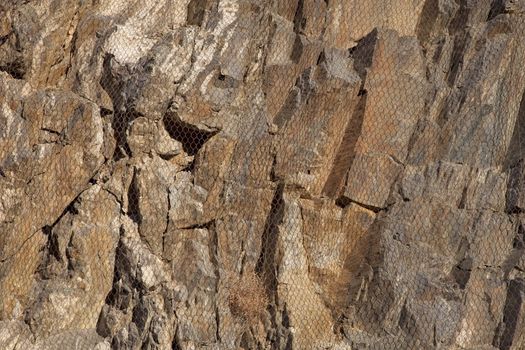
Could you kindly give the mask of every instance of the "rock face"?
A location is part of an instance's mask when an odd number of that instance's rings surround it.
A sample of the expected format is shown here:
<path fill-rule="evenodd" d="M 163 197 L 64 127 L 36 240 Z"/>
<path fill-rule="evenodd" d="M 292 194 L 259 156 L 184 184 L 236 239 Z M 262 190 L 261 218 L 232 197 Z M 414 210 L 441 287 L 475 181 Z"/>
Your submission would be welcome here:
<path fill-rule="evenodd" d="M 525 69 L 525 0 L 329 0 L 144 0 L 140 1 L 14 0 L 0 3 L 0 349 L 487 349 L 516 350 L 525 348 Z"/>

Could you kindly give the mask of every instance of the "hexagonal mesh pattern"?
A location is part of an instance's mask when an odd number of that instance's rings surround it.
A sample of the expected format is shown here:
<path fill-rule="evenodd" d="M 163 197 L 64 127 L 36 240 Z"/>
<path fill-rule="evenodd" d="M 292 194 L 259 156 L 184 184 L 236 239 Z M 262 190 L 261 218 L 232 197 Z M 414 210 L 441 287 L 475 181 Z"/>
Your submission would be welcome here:
<path fill-rule="evenodd" d="M 0 2 L 0 350 L 122 349 L 177 350 L 319 350 L 386 349 L 525 350 L 525 0 L 5 0 Z"/>

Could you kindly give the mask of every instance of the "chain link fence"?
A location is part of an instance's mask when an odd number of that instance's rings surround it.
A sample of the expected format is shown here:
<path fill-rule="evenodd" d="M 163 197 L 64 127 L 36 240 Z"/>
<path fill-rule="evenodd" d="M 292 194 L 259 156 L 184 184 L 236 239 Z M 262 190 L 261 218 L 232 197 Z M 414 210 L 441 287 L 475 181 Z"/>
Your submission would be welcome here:
<path fill-rule="evenodd" d="M 0 349 L 17 350 L 85 349 L 216 350 L 231 349 L 314 350 L 388 349 L 525 350 L 525 0 L 5 0 L 0 2 Z"/>

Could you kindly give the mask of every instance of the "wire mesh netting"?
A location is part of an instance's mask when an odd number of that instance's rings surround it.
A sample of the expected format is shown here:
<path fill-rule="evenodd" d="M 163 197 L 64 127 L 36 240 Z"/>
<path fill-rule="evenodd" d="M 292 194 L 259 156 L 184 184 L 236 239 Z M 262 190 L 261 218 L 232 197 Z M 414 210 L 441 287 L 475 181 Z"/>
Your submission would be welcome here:
<path fill-rule="evenodd" d="M 525 350 L 525 3 L 520 0 L 0 0 L 0 350 L 117 349 L 233 349 L 318 350 L 384 349 Z"/>

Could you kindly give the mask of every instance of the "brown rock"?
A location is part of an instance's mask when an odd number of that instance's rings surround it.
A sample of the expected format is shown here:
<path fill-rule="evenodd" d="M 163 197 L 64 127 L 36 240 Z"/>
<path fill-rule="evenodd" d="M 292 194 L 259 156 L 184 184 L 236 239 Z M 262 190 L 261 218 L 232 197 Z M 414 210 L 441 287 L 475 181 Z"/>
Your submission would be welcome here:
<path fill-rule="evenodd" d="M 16 171 L 15 176 L 28 177 L 28 182 L 23 201 L 16 209 L 17 217 L 9 223 L 0 248 L 2 252 L 1 267 L 5 279 L 0 282 L 0 290 L 3 295 L 2 314 L 10 316 L 19 298 L 26 298 L 31 285 L 32 276 L 38 260 L 37 255 L 45 240 L 39 238 L 42 227 L 52 225 L 64 210 L 87 186 L 89 180 L 104 161 L 101 153 L 103 129 L 98 109 L 92 103 L 70 93 L 58 92 L 49 92 L 31 95 L 28 99 L 23 114 L 26 121 L 25 130 L 27 137 L 25 141 L 27 147 L 38 145 L 38 131 L 58 129 L 62 136 L 63 140 L 52 146 L 54 150 L 53 154 L 47 152 L 42 155 L 38 152 L 19 158 L 19 167 L 10 171 Z M 54 124 L 59 110 L 61 110 L 63 118 L 59 124 Z M 3 159 L 3 164 L 13 164 L 9 157 Z M 37 108 L 37 104 L 43 104 L 46 108 Z M 25 258 L 30 264 L 21 264 Z M 13 282 L 12 278 L 24 282 Z M 27 245 L 27 240 L 33 244 Z M 23 271 L 16 271 L 22 267 Z M 32 220 L 27 220 L 28 215 Z"/>
<path fill-rule="evenodd" d="M 214 0 L 105 1 L 39 0 L 0 3 L 0 348 L 12 349 L 196 349 L 520 349 L 523 342 L 524 306 L 523 152 L 525 105 L 523 0 L 299 1 Z"/>
<path fill-rule="evenodd" d="M 175 230 L 170 232 L 166 240 L 165 253 L 171 262 L 174 280 L 182 287 L 182 299 L 175 311 L 179 320 L 177 339 L 182 346 L 186 347 L 193 343 L 210 344 L 217 342 L 216 305 L 215 299 L 217 280 L 217 268 L 214 264 L 213 247 L 213 231 L 205 229 L 191 229 L 187 230 Z"/>
<path fill-rule="evenodd" d="M 280 253 L 276 261 L 278 267 L 277 284 L 277 304 L 286 315 L 290 323 L 289 328 L 291 340 L 294 347 L 299 348 L 320 346 L 319 343 L 332 341 L 334 337 L 332 330 L 333 320 L 329 310 L 326 306 L 316 290 L 316 286 L 308 275 L 308 255 L 303 245 L 304 233 L 302 229 L 301 210 L 296 198 L 293 194 L 284 194 L 283 198 L 284 204 L 283 222 L 278 225 L 278 239 L 276 248 Z"/>
<path fill-rule="evenodd" d="M 279 143 L 275 146 L 280 152 L 276 155 L 275 177 L 283 178 L 286 182 L 303 188 L 314 195 L 319 195 L 328 179 L 336 153 L 332 150 L 338 148 L 343 140 L 344 132 L 353 115 L 353 107 L 357 102 L 357 96 L 360 80 L 357 74 L 352 70 L 350 60 L 345 59 L 341 51 L 327 51 L 323 54 L 326 60 L 313 69 L 309 69 L 302 74 L 289 98 L 294 100 L 295 105 L 281 111 L 273 122 L 279 127 Z M 337 103 L 342 100 L 347 101 L 348 106 Z M 306 140 L 316 140 L 315 144 Z"/>
<path fill-rule="evenodd" d="M 390 194 L 392 185 L 402 170 L 402 166 L 391 157 L 387 155 L 370 156 L 366 155 L 357 155 L 354 159 L 350 170 L 347 175 L 345 189 L 343 197 L 355 202 L 369 206 L 383 209 Z M 365 183 L 363 179 L 369 179 Z"/>
<path fill-rule="evenodd" d="M 505 207 L 505 194 L 507 186 L 507 175 L 502 173 L 495 169 L 472 168 L 464 165 L 446 162 L 430 163 L 424 167 L 406 165 L 401 182 L 401 193 L 404 198 L 410 200 L 419 197 L 432 197 L 444 203 L 459 207 L 470 209 L 490 209 L 501 212 Z"/>
<path fill-rule="evenodd" d="M 328 201 L 313 202 L 309 200 L 301 200 L 301 215 L 303 219 L 304 245 L 308 257 L 309 271 L 309 277 L 319 285 L 322 290 L 321 296 L 323 300 L 330 308 L 335 318 L 349 302 L 348 287 L 355 278 L 360 266 L 365 260 L 369 229 L 375 218 L 375 213 L 353 203 L 343 210 Z"/>
<path fill-rule="evenodd" d="M 127 209 L 129 214 L 138 222 L 140 235 L 155 254 L 160 255 L 162 251 L 163 237 L 168 227 L 168 219 L 171 206 L 172 200 L 169 187 L 173 182 L 180 168 L 168 161 L 166 161 L 156 155 L 152 157 L 144 157 L 136 166 L 134 171 L 133 178 L 128 191 L 128 199 L 129 205 Z M 176 208 L 178 204 L 172 206 Z"/>
<path fill-rule="evenodd" d="M 26 321 L 31 327 L 33 334 L 43 338 L 65 331 L 74 331 L 80 329 L 95 329 L 99 315 L 107 295 L 112 288 L 115 252 L 119 236 L 120 222 L 119 215 L 120 209 L 114 197 L 96 185 L 81 194 L 72 211 L 65 214 L 50 231 L 50 244 L 56 247 L 54 254 L 47 257 L 47 265 L 42 280 L 38 279 L 34 291 L 34 298 L 26 315 Z M 47 280 L 51 276 L 55 278 Z"/>
<path fill-rule="evenodd" d="M 169 214 L 169 219 L 176 228 L 188 228 L 192 226 L 198 225 L 203 223 L 204 215 L 204 203 L 207 197 L 207 192 L 204 188 L 192 184 L 192 175 L 188 172 L 179 172 L 176 176 L 174 183 L 169 187 L 169 201 L 170 205 Z"/>

